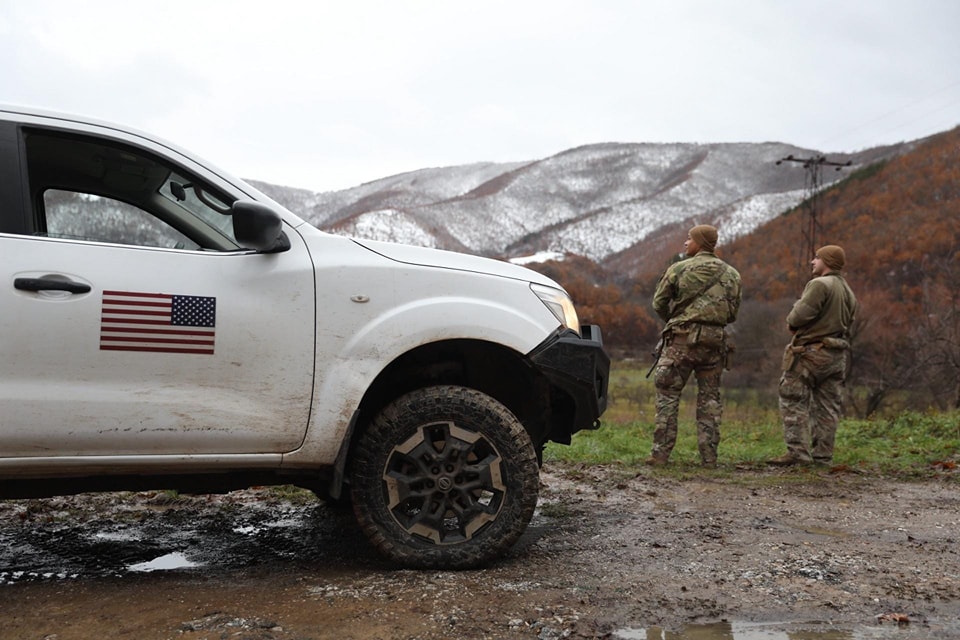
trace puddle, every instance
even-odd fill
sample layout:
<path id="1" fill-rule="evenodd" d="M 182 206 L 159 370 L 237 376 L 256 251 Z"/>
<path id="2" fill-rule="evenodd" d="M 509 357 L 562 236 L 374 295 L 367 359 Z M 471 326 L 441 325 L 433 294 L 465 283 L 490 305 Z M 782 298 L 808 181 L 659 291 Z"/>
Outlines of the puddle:
<path id="1" fill-rule="evenodd" d="M 320 501 L 292 504 L 272 498 L 269 492 L 222 497 L 183 497 L 157 508 L 149 493 L 125 495 L 122 502 L 114 502 L 113 494 L 90 494 L 72 499 L 87 508 L 57 511 L 41 501 L 35 515 L 11 501 L 21 511 L 8 510 L 14 517 L 0 518 L 0 586 L 22 583 L 136 575 L 182 571 L 202 571 L 207 575 L 265 565 L 276 566 L 280 561 L 291 568 L 316 562 L 328 566 L 380 560 L 365 546 L 359 554 L 355 538 L 342 533 L 355 525 L 352 514 L 333 511 Z M 15 517 L 22 512 L 28 517 Z"/>
<path id="2" fill-rule="evenodd" d="M 147 562 L 142 562 L 128 566 L 128 570 L 132 572 L 142 572 L 165 571 L 190 568 L 203 565 L 190 561 L 183 553 L 177 552 L 173 552 L 159 557 Z"/>
<path id="3" fill-rule="evenodd" d="M 233 528 L 233 532 L 242 535 L 255 535 L 272 528 L 291 528 L 302 527 L 304 523 L 302 519 L 291 517 L 287 518 L 263 523 L 259 526 L 249 525 L 238 526 Z"/>
<path id="4" fill-rule="evenodd" d="M 842 628 L 837 628 L 827 622 L 780 623 L 717 622 L 709 624 L 691 624 L 678 631 L 661 629 L 657 627 L 641 628 L 626 628 L 615 631 L 612 636 L 613 640 L 883 640 L 903 637 L 904 630 L 912 628 L 921 629 L 922 625 L 917 626 L 890 624 L 871 626 L 849 626 Z"/>
<path id="5" fill-rule="evenodd" d="M 139 541 L 140 537 L 135 533 L 128 531 L 117 531 L 113 532 L 98 532 L 93 535 L 94 539 L 99 540 L 116 542 Z"/>

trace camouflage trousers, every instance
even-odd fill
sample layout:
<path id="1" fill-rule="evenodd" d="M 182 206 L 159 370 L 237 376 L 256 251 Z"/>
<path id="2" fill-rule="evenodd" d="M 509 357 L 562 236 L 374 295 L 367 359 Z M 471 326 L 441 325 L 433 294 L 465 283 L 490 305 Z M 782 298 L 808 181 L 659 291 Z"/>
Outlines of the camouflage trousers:
<path id="1" fill-rule="evenodd" d="M 842 392 L 847 365 L 848 351 L 844 349 L 828 349 L 815 345 L 799 353 L 791 353 L 788 345 L 784 358 L 784 370 L 779 385 L 779 404 L 786 446 L 789 454 L 798 459 L 806 461 L 828 462 L 832 459 L 836 432 L 842 408 Z"/>
<path id="2" fill-rule="evenodd" d="M 691 374 L 695 373 L 698 389 L 696 415 L 699 453 L 703 462 L 715 462 L 720 438 L 719 429 L 722 411 L 720 388 L 724 357 L 724 346 L 708 345 L 671 344 L 665 347 L 655 371 L 656 401 L 656 424 L 653 439 L 652 456 L 667 459 L 675 446 L 677 435 L 677 420 L 681 393 Z"/>

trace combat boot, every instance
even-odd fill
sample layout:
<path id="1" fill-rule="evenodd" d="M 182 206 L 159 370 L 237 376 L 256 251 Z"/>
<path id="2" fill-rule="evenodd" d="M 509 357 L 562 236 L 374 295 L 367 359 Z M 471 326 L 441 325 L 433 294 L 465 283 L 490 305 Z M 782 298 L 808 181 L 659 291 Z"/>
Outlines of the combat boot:
<path id="1" fill-rule="evenodd" d="M 781 467 L 810 464 L 813 461 L 806 460 L 788 452 L 788 453 L 773 459 L 767 461 L 768 465 Z"/>
<path id="2" fill-rule="evenodd" d="M 644 464 L 651 466 L 666 466 L 668 463 L 668 457 L 661 454 L 655 454 L 645 460 Z"/>

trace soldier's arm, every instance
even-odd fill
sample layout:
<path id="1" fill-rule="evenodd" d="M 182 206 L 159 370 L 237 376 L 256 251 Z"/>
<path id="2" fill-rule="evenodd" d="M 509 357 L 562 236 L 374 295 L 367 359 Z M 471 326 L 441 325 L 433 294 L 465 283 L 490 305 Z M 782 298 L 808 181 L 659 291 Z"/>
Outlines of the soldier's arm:
<path id="1" fill-rule="evenodd" d="M 653 308 L 660 318 L 665 322 L 670 319 L 670 303 L 674 297 L 674 288 L 673 284 L 670 280 L 671 271 L 669 269 L 661 278 L 657 286 L 653 299 Z"/>
<path id="2" fill-rule="evenodd" d="M 825 299 L 826 289 L 824 285 L 816 280 L 811 280 L 807 284 L 801 297 L 794 305 L 787 317 L 787 323 L 791 329 L 796 329 L 801 328 L 813 321 L 818 317 L 823 307 Z"/>

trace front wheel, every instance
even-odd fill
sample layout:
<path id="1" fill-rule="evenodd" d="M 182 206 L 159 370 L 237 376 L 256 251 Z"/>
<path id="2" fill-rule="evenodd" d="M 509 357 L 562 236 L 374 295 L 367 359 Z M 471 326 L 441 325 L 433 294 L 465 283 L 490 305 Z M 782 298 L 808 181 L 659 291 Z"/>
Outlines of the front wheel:
<path id="1" fill-rule="evenodd" d="M 511 412 L 490 396 L 474 390 L 455 386 L 438 386 L 417 390 L 399 398 L 383 410 L 358 441 L 351 469 L 351 494 L 357 519 L 370 541 L 387 557 L 402 564 L 422 568 L 467 568 L 481 565 L 497 557 L 517 541 L 532 517 L 538 498 L 538 462 L 529 435 Z"/>

